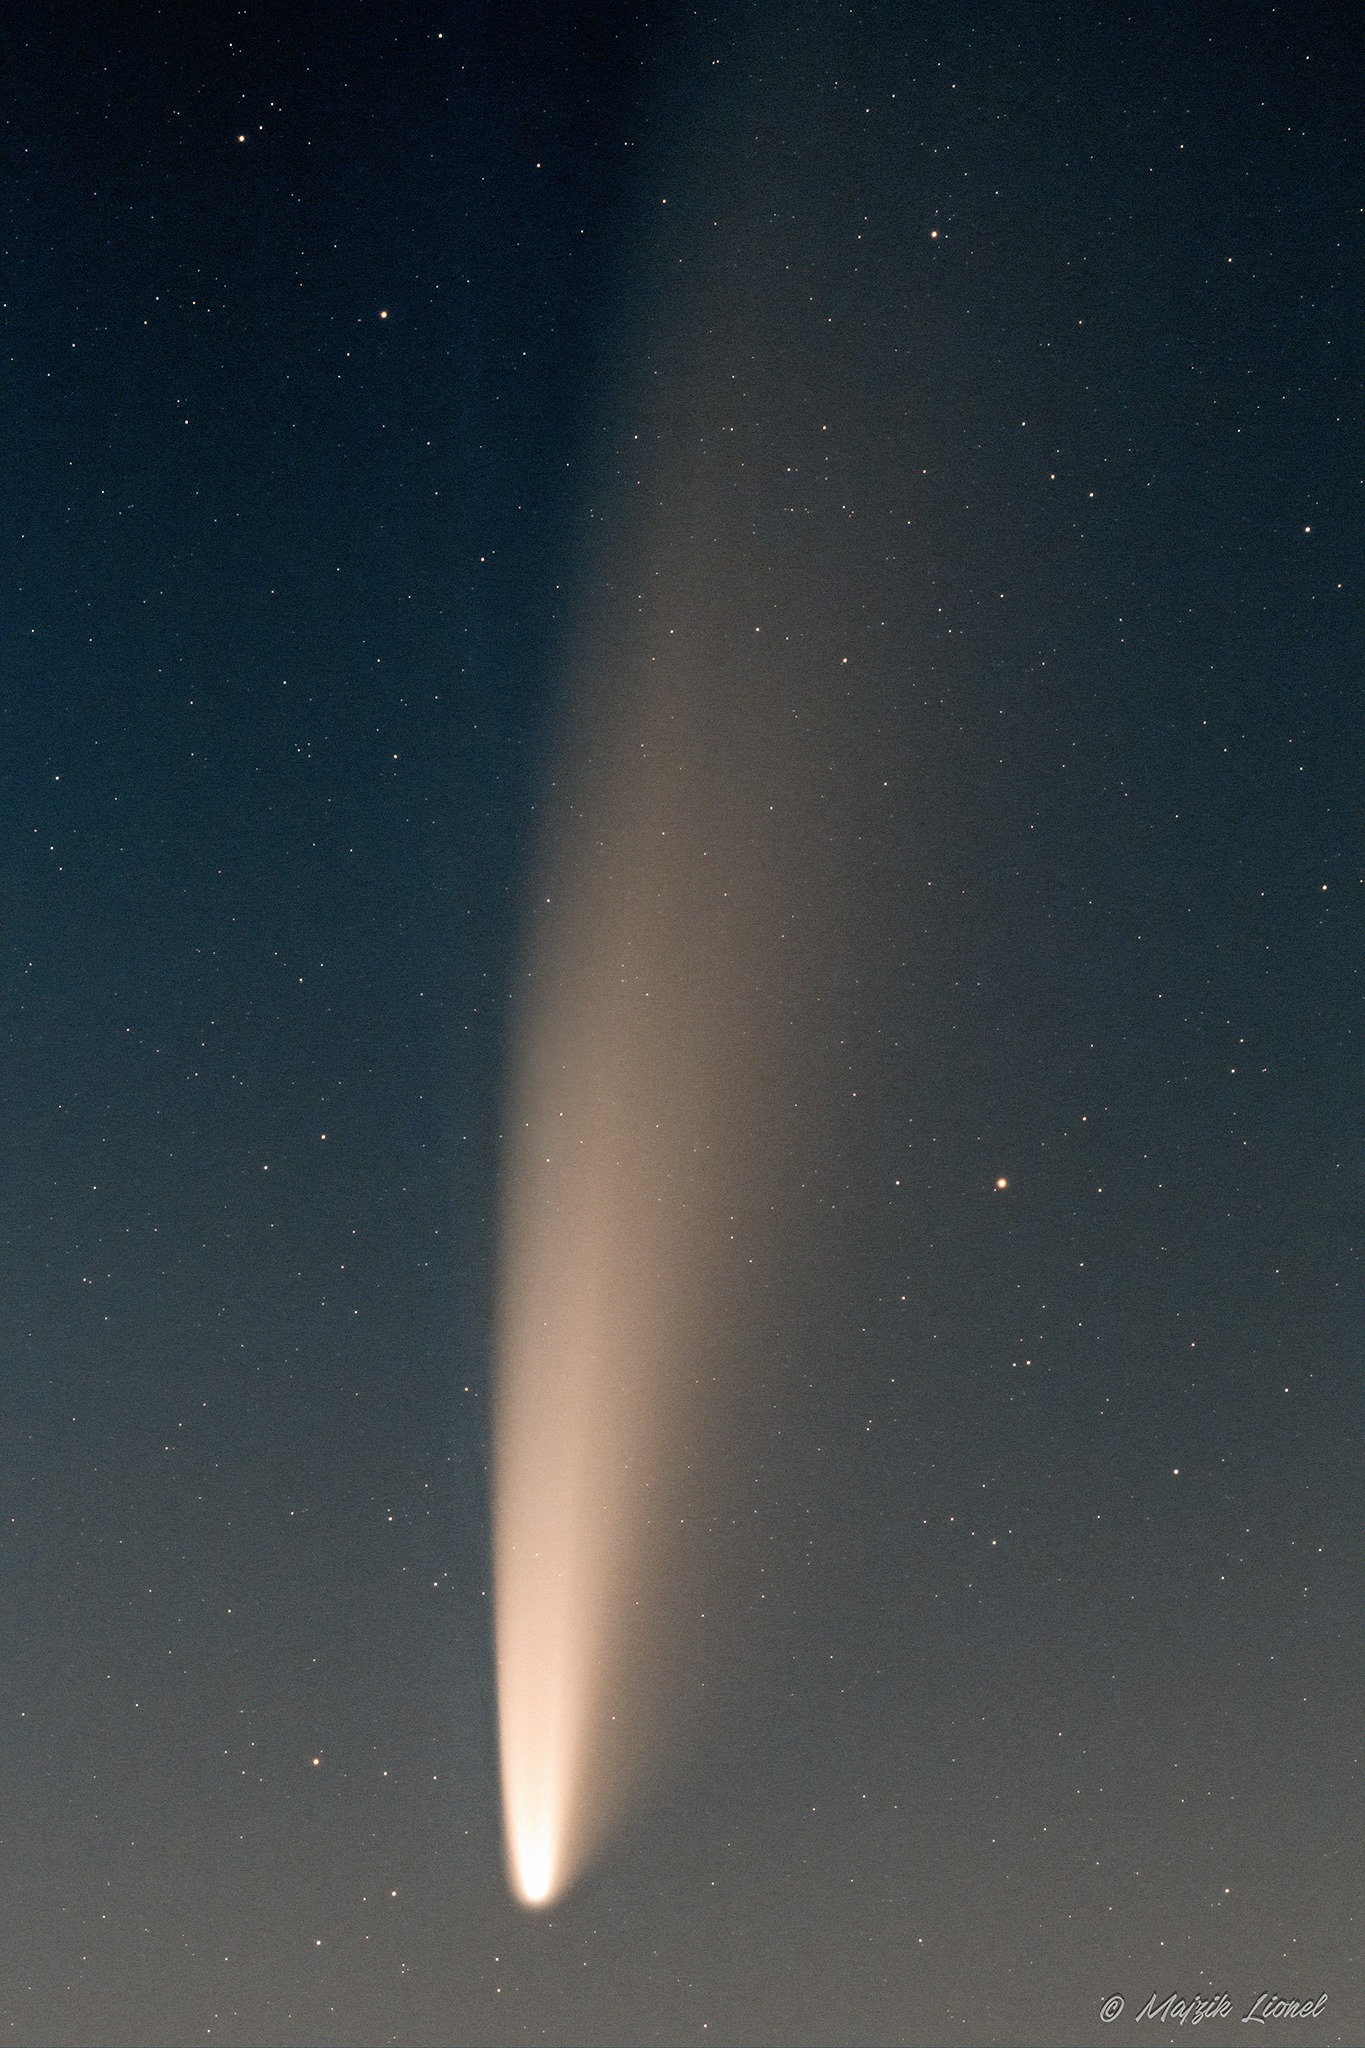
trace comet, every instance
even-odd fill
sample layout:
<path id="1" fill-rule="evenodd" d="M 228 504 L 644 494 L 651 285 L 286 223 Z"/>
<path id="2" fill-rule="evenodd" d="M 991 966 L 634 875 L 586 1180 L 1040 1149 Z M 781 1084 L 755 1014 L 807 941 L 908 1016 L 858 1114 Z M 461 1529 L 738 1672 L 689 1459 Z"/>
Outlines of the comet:
<path id="1" fill-rule="evenodd" d="M 842 926 L 832 881 L 810 871 L 821 857 L 836 746 L 820 673 L 807 679 L 756 647 L 751 623 L 713 597 L 685 631 L 668 586 L 643 627 L 610 611 L 574 666 L 579 728 L 557 767 L 514 1027 L 500 1200 L 492 1459 L 494 1636 L 505 1849 L 510 1889 L 527 1908 L 546 1908 L 563 1894 L 668 1770 L 710 1653 L 697 1616 L 713 1604 L 707 1575 L 738 1570 L 735 1547 L 704 1553 L 734 1450 L 735 1405 L 760 1375 L 783 1180 L 811 1102 L 808 1013 L 823 1020 L 817 964 Z M 642 538 L 657 560 L 673 559 L 671 522 Z M 699 523 L 688 493 L 677 485 L 679 522 Z"/>
<path id="2" fill-rule="evenodd" d="M 738 1536 L 722 1557 L 704 1530 L 730 1526 L 719 1508 L 738 1399 L 761 1380 L 785 1185 L 798 1189 L 801 1136 L 845 1098 L 847 1055 L 835 1028 L 854 925 L 890 886 L 864 865 L 862 794 L 883 743 L 856 711 L 861 679 L 828 609 L 854 581 L 856 534 L 842 513 L 797 545 L 790 477 L 829 456 L 828 412 L 812 410 L 809 366 L 791 353 L 805 307 L 766 187 L 767 159 L 735 179 L 721 149 L 688 228 L 672 204 L 613 405 L 621 484 L 594 508 L 562 659 L 564 719 L 544 798 L 511 1033 L 499 1194 L 492 1447 L 493 1624 L 505 1856 L 511 1892 L 533 1911 L 559 1901 L 667 1774 L 711 1654 L 700 1632 L 717 1571 L 738 1572 Z M 735 315 L 749 324 L 738 339 L 714 315 L 735 282 L 713 251 L 743 245 L 753 253 Z M 736 362 L 751 381 L 736 415 Z M 737 109 L 734 134 L 749 138 L 754 124 Z"/>
<path id="3" fill-rule="evenodd" d="M 614 707 L 545 863 L 551 881 L 532 932 L 506 1138 L 494 1447 L 495 1635 L 505 1838 L 511 1889 L 527 1907 L 549 1905 L 573 1880 L 647 1774 L 662 1704 L 654 1614 L 668 1573 L 682 1439 L 687 1431 L 705 1292 L 700 1280 L 717 1231 L 707 1172 L 716 1150 L 716 1095 L 723 1096 L 725 951 L 706 870 L 712 849 L 699 847 L 685 817 L 683 760 L 660 693 L 652 705 L 626 699 Z"/>

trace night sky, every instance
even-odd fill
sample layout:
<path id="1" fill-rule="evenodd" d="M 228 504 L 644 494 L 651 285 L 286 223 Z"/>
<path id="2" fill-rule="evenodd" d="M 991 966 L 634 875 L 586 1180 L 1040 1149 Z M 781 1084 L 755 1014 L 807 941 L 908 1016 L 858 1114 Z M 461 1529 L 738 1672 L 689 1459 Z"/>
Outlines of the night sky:
<path id="1" fill-rule="evenodd" d="M 4 440 L 0 804 L 4 969 L 0 2038 L 17 2043 L 1066 2043 L 1187 2038 L 1146 2001 L 1228 1995 L 1199 2040 L 1362 2041 L 1360 1065 L 1365 35 L 1350 6 L 829 5 L 335 6 L 35 9 L 0 42 Z M 751 1010 L 794 1044 L 790 1121 L 756 1141 L 743 1279 L 720 1275 L 683 1575 L 709 1616 L 676 1676 L 678 1737 L 642 1803 L 548 1915 L 515 1905 L 503 1871 L 491 1623 L 490 1424 L 505 1107 L 541 841 L 593 646 L 628 671 L 632 609 L 697 631 L 710 693 L 806 796 L 789 823 L 754 773 L 751 863 L 813 935 Z M 1316 2019 L 1242 2023 L 1260 1993 L 1326 2004 Z"/>

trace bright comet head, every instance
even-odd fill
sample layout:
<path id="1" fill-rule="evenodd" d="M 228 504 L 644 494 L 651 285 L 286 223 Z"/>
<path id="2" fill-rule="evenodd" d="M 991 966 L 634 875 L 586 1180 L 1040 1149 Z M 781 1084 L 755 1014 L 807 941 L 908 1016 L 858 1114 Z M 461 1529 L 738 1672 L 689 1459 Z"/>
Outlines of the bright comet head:
<path id="1" fill-rule="evenodd" d="M 529 1831 L 518 1838 L 513 1838 L 510 1844 L 513 1890 L 524 1905 L 539 1908 L 549 1903 L 554 1891 L 552 1850 L 542 1831 Z"/>

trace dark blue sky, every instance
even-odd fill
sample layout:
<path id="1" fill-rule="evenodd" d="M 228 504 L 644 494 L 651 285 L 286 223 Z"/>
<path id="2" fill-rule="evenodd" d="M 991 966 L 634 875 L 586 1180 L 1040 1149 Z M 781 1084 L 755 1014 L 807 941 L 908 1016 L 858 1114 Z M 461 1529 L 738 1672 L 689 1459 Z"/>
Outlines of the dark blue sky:
<path id="1" fill-rule="evenodd" d="M 1359 1667 L 1361 29 L 1340 7 L 772 9 L 379 8 L 85 9 L 4 33 L 0 776 L 5 1004 L 0 1501 L 8 1654 L 0 1705 L 0 1870 L 8 1935 L 0 2018 L 13 2042 L 1077 2041 L 1108 1996 L 1217 1989 L 1294 1996 L 1331 1995 L 1324 2020 L 1280 2040 L 1360 2038 L 1351 1746 Z M 488 1618 L 487 1411 L 500 1105 L 528 879 L 569 633 L 612 599 L 586 537 L 634 488 L 633 336 L 672 235 L 694 268 L 678 299 L 737 378 L 729 491 L 752 491 L 753 550 L 726 571 L 787 592 L 810 642 L 851 649 L 842 830 L 876 887 L 818 998 L 851 1079 L 797 1179 L 731 1504 L 708 1504 L 727 1636 L 699 1746 L 640 1825 L 546 1924 L 518 1914 L 502 1887 Z M 688 377 L 682 335 L 645 366 L 667 391 Z"/>

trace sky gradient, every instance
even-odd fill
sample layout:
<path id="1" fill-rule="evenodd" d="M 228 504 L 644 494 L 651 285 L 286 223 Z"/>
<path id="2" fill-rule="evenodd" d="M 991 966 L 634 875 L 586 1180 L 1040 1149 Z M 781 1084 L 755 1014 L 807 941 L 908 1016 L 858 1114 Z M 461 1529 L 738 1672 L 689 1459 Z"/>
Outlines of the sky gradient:
<path id="1" fill-rule="evenodd" d="M 734 8 L 373 7 L 82 11 L 5 31 L 0 819 L 6 1016 L 0 1192 L 6 1677 L 0 1696 L 1 2029 L 15 2043 L 1059 2043 L 1184 2037 L 1136 2014 L 1151 1996 L 1230 1995 L 1202 2041 L 1242 2041 L 1258 1993 L 1329 2002 L 1278 2042 L 1360 2040 L 1360 1243 L 1362 34 L 1339 6 Z M 527 1915 L 504 1883 L 491 1613 L 490 1426 L 509 1119 L 547 849 L 576 801 L 592 841 L 603 708 L 645 700 L 680 735 L 664 808 L 696 854 L 717 820 L 747 905 L 739 926 L 661 854 L 675 921 L 643 929 L 638 872 L 610 910 L 667 964 L 686 922 L 674 1030 L 722 1152 L 738 1251 L 703 1234 L 678 1286 L 697 1401 L 670 1438 L 685 1527 L 656 1573 L 670 1731 L 642 1794 L 553 1913 Z"/>

